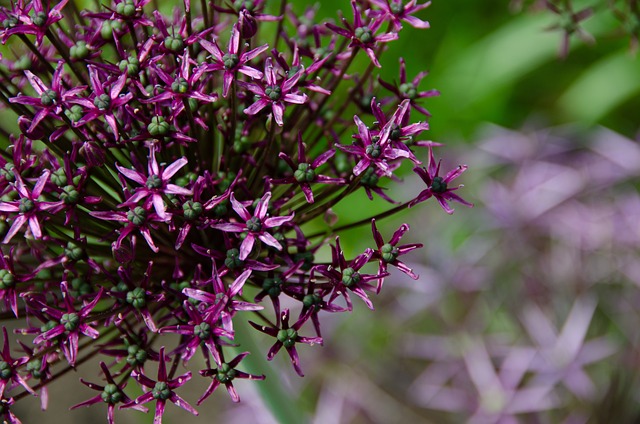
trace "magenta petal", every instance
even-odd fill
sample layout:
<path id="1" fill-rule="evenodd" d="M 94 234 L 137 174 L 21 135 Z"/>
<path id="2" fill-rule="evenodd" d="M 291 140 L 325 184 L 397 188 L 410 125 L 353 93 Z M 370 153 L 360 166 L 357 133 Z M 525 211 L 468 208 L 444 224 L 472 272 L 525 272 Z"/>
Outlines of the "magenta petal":
<path id="1" fill-rule="evenodd" d="M 255 240 L 255 236 L 251 233 L 249 233 L 243 241 L 240 248 L 240 253 L 239 258 L 240 260 L 244 260 L 248 257 L 251 252 L 252 251 Z"/>

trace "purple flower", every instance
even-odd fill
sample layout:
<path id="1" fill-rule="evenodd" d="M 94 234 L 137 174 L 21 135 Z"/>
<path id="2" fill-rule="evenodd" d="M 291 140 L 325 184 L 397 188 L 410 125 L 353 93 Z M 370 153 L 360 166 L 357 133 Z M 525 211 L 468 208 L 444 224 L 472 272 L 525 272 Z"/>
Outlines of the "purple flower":
<path id="1" fill-rule="evenodd" d="M 296 165 L 287 154 L 283 152 L 279 153 L 279 157 L 286 162 L 289 167 L 294 171 L 292 176 L 283 178 L 271 179 L 269 182 L 276 185 L 283 184 L 294 184 L 299 185 L 305 196 L 307 202 L 314 203 L 313 193 L 311 189 L 310 183 L 339 184 L 344 184 L 346 180 L 339 178 L 333 178 L 326 176 L 316 174 L 316 169 L 324 164 L 335 154 L 335 150 L 329 150 L 323 153 L 310 163 L 305 153 L 305 148 L 300 134 L 298 137 L 298 164 Z"/>
<path id="2" fill-rule="evenodd" d="M 34 339 L 35 344 L 48 343 L 53 339 L 55 339 L 64 334 L 64 339 L 60 341 L 64 355 L 72 366 L 75 364 L 78 350 L 79 335 L 82 334 L 91 338 L 95 339 L 99 336 L 99 332 L 90 326 L 90 314 L 102 297 L 104 292 L 102 287 L 93 297 L 92 301 L 83 306 L 78 311 L 76 308 L 68 290 L 68 282 L 64 281 L 60 283 L 60 287 L 63 299 L 64 309 L 62 310 L 49 306 L 44 296 L 30 293 L 25 293 L 24 295 L 30 308 L 38 308 L 38 310 L 56 322 L 52 327 L 43 332 Z"/>
<path id="3" fill-rule="evenodd" d="M 171 402 L 183 409 L 197 416 L 198 412 L 182 398 L 173 391 L 184 384 L 191 379 L 191 372 L 188 372 L 174 379 L 169 379 L 166 369 L 164 347 L 160 348 L 160 356 L 156 382 L 145 375 L 133 369 L 131 374 L 134 379 L 144 387 L 151 389 L 134 400 L 121 405 L 119 409 L 130 408 L 137 408 L 141 405 L 156 400 L 156 406 L 153 424 L 162 424 L 162 419 L 167 401 Z"/>
<path id="4" fill-rule="evenodd" d="M 261 84 L 255 83 L 237 82 L 242 86 L 254 94 L 258 100 L 243 111 L 248 115 L 255 115 L 268 105 L 271 105 L 273 116 L 276 122 L 279 126 L 283 126 L 283 117 L 285 109 L 285 103 L 300 104 L 304 104 L 307 100 L 306 94 L 299 94 L 296 89 L 296 85 L 303 71 L 303 67 L 293 74 L 285 78 L 278 79 L 271 58 L 267 58 L 265 62 L 265 81 Z"/>
<path id="5" fill-rule="evenodd" d="M 308 313 L 302 316 L 289 328 L 289 310 L 287 309 L 282 312 L 281 319 L 281 327 L 271 327 L 261 326 L 251 321 L 248 322 L 257 330 L 276 338 L 276 342 L 270 349 L 266 358 L 271 361 L 280 350 L 284 346 L 290 357 L 293 366 L 298 375 L 304 376 L 300 366 L 299 357 L 295 346 L 297 342 L 311 345 L 318 344 L 322 345 L 323 341 L 321 337 L 303 337 L 298 334 L 298 331 L 311 315 Z"/>
<path id="6" fill-rule="evenodd" d="M 376 18 L 382 18 L 391 22 L 395 31 L 402 30 L 402 25 L 401 21 L 405 21 L 415 28 L 422 29 L 430 28 L 429 22 L 421 20 L 411 15 L 430 6 L 431 0 L 421 5 L 416 4 L 418 0 L 410 0 L 405 6 L 402 0 L 369 0 L 372 4 L 380 8 L 380 10 L 370 9 L 367 14 L 371 17 Z"/>
<path id="7" fill-rule="evenodd" d="M 398 34 L 392 32 L 375 35 L 376 32 L 384 22 L 384 19 L 377 18 L 366 24 L 363 21 L 355 0 L 351 0 L 351 5 L 354 17 L 354 21 L 353 26 L 343 18 L 343 25 L 347 28 L 342 28 L 329 22 L 325 25 L 334 32 L 351 40 L 350 47 L 359 47 L 365 50 L 370 59 L 376 67 L 380 68 L 381 66 L 376 56 L 375 47 L 377 47 L 377 43 L 385 43 L 398 39 Z"/>
<path id="8" fill-rule="evenodd" d="M 424 71 L 419 73 L 409 83 L 406 74 L 406 66 L 404 58 L 400 58 L 400 71 L 399 86 L 395 82 L 392 84 L 386 82 L 380 78 L 378 78 L 379 83 L 385 88 L 395 94 L 399 101 L 408 100 L 410 101 L 411 108 L 416 110 L 429 118 L 431 115 L 428 110 L 417 103 L 417 100 L 424 98 L 436 97 L 440 95 L 439 91 L 435 90 L 419 91 L 418 87 L 422 79 L 428 75 L 428 72 Z"/>
<path id="9" fill-rule="evenodd" d="M 201 370 L 200 375 L 207 377 L 213 377 L 212 382 L 198 401 L 196 405 L 199 405 L 218 388 L 220 384 L 224 384 L 229 394 L 234 402 L 239 402 L 240 398 L 233 385 L 233 380 L 237 379 L 262 380 L 266 379 L 264 375 L 254 375 L 235 369 L 238 365 L 250 352 L 243 352 L 230 361 L 221 363 L 218 368 Z"/>
<path id="10" fill-rule="evenodd" d="M 193 194 L 191 190 L 169 183 L 169 180 L 182 168 L 189 162 L 184 157 L 177 160 L 165 168 L 161 170 L 156 159 L 156 147 L 152 145 L 150 148 L 150 156 L 148 160 L 148 166 L 147 173 L 140 172 L 122 167 L 116 164 L 116 167 L 121 174 L 142 186 L 137 188 L 132 196 L 119 206 L 135 206 L 140 200 L 147 199 L 144 206 L 147 211 L 152 203 L 157 216 L 164 221 L 169 219 L 163 197 L 170 194 L 185 196 L 190 196 Z"/>
<path id="11" fill-rule="evenodd" d="M 100 385 L 80 379 L 82 383 L 91 389 L 101 391 L 101 393 L 87 400 L 73 406 L 69 409 L 74 409 L 85 406 L 90 406 L 94 404 L 103 402 L 107 404 L 107 416 L 109 424 L 115 424 L 114 415 L 115 405 L 118 403 L 128 403 L 132 402 L 130 398 L 123 391 L 127 383 L 120 385 L 116 383 L 108 368 L 104 362 L 100 362 L 100 367 L 107 382 L 105 386 Z M 147 413 L 148 409 L 141 405 L 135 405 L 131 407 L 142 412 Z"/>
<path id="12" fill-rule="evenodd" d="M 223 79 L 223 97 L 227 97 L 230 88 L 238 72 L 248 76 L 253 79 L 259 79 L 263 78 L 263 73 L 247 65 L 247 63 L 268 49 L 268 44 L 257 47 L 247 52 L 240 53 L 240 35 L 236 25 L 233 25 L 227 53 L 223 53 L 215 41 L 212 43 L 203 39 L 199 40 L 199 44 L 212 55 L 213 63 L 202 65 L 197 72 L 198 76 L 204 72 L 224 70 Z"/>
<path id="13" fill-rule="evenodd" d="M 353 155 L 359 160 L 353 170 L 354 175 L 359 176 L 368 168 L 372 165 L 376 167 L 385 175 L 390 176 L 392 172 L 389 162 L 401 158 L 413 158 L 411 152 L 406 149 L 400 149 L 391 145 L 390 140 L 391 132 L 396 129 L 398 116 L 402 115 L 409 105 L 409 101 L 404 101 L 400 106 L 394 115 L 384 126 L 379 133 L 373 133 L 358 116 L 353 116 L 358 129 L 358 133 L 355 137 L 359 143 L 347 146 L 336 144 L 336 148 Z"/>
<path id="14" fill-rule="evenodd" d="M 215 224 L 211 227 L 227 232 L 248 232 L 240 247 L 240 252 L 239 259 L 244 260 L 248 257 L 252 250 L 256 239 L 278 250 L 282 250 L 282 245 L 269 233 L 264 230 L 279 227 L 293 219 L 294 215 L 278 217 L 267 217 L 267 213 L 271 196 L 271 192 L 267 192 L 258 202 L 253 215 L 251 215 L 243 204 L 236 200 L 232 192 L 230 199 L 233 209 L 245 222 L 241 223 L 232 222 Z"/>
<path id="15" fill-rule="evenodd" d="M 22 227 L 27 223 L 32 237 L 39 240 L 43 236 L 40 222 L 42 218 L 42 212 L 49 211 L 53 212 L 62 209 L 63 202 L 45 202 L 39 200 L 51 173 L 47 170 L 39 177 L 31 191 L 28 190 L 19 174 L 15 172 L 15 181 L 14 186 L 16 191 L 19 195 L 21 199 L 14 201 L 0 201 L 0 212 L 10 212 L 19 214 L 12 219 L 12 224 L 2 243 L 5 244 L 9 243 Z"/>
<path id="16" fill-rule="evenodd" d="M 419 277 L 407 266 L 396 258 L 416 249 L 424 247 L 422 243 L 414 243 L 397 246 L 401 238 L 409 229 L 408 224 L 402 224 L 400 228 L 394 232 L 391 239 L 386 244 L 378 230 L 374 218 L 371 222 L 373 237 L 377 247 L 373 254 L 373 258 L 377 259 L 379 263 L 379 274 L 385 274 L 387 271 L 387 266 L 391 264 L 416 281 Z M 382 286 L 383 279 L 378 279 L 377 293 L 379 293 Z"/>
<path id="17" fill-rule="evenodd" d="M 414 168 L 414 172 L 420 176 L 427 186 L 427 189 L 423 190 L 416 198 L 409 203 L 409 208 L 434 196 L 439 204 L 448 214 L 452 214 L 454 210 L 448 204 L 449 201 L 455 201 L 470 207 L 474 205 L 466 201 L 453 192 L 463 186 L 449 187 L 450 182 L 462 174 L 467 169 L 467 165 L 460 165 L 455 169 L 449 172 L 443 177 L 439 176 L 440 166 L 440 161 L 436 162 L 433 153 L 433 149 L 430 147 L 430 158 L 428 168 L 422 168 L 418 167 Z"/>

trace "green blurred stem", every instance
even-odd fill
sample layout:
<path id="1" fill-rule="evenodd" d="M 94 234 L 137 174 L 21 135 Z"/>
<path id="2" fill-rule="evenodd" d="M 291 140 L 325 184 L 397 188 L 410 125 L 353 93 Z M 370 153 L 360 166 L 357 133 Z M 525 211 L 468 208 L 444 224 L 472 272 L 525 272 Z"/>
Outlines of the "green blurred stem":
<path id="1" fill-rule="evenodd" d="M 241 370 L 257 375 L 264 374 L 267 380 L 254 382 L 259 393 L 266 406 L 280 424 L 296 424 L 307 422 L 306 418 L 306 414 L 300 407 L 299 399 L 293 394 L 287 392 L 281 384 L 281 379 L 277 376 L 278 371 L 265 359 L 265 356 L 258 354 L 251 354 L 246 357 L 240 365 Z M 256 352 L 260 352 L 259 347 L 254 338 L 257 333 L 250 328 L 246 321 L 237 320 L 234 324 L 235 336 L 234 341 L 238 343 L 237 354 L 245 351 Z"/>

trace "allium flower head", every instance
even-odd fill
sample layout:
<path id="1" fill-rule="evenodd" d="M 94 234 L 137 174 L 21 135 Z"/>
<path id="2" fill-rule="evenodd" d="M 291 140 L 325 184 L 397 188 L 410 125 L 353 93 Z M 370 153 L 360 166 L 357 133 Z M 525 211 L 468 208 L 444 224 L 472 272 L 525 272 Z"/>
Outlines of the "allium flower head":
<path id="1" fill-rule="evenodd" d="M 297 5 L 283 3 L 281 10 L 291 21 L 264 12 L 273 8 L 264 0 L 224 2 L 179 2 L 168 16 L 147 0 L 116 0 L 81 11 L 68 1 L 15 0 L 0 9 L 0 38 L 10 46 L 0 59 L 0 107 L 4 108 L 0 134 L 8 148 L 0 156 L 0 297 L 5 319 L 25 320 L 16 326 L 22 340 L 14 341 L 6 325 L 0 363 L 0 413 L 7 422 L 18 423 L 12 406 L 25 396 L 37 394 L 44 409 L 58 377 L 97 358 L 96 377 L 80 382 L 95 392 L 73 408 L 106 403 L 108 423 L 113 424 L 115 408 L 146 411 L 149 403 L 155 407 L 154 423 L 161 423 L 168 402 L 197 415 L 197 411 L 177 393 L 195 377 L 209 384 L 197 403 L 202 404 L 223 384 L 234 401 L 240 401 L 234 385 L 238 379 L 263 380 L 263 375 L 244 373 L 242 364 L 264 354 L 270 361 L 284 347 L 297 374 L 302 375 L 300 343 L 316 348 L 325 342 L 320 336 L 324 314 L 353 310 L 351 295 L 358 296 L 370 310 L 391 266 L 417 278 L 399 257 L 422 246 L 399 243 L 409 225 L 403 224 L 386 244 L 376 226 L 385 217 L 406 209 L 410 200 L 377 215 L 359 207 L 360 218 L 346 227 L 373 224 L 371 246 L 353 258 L 343 252 L 333 207 L 358 191 L 390 200 L 386 185 L 402 183 L 396 172 L 406 162 L 416 165 L 434 143 L 421 138 L 430 125 L 411 121 L 411 110 L 422 111 L 414 100 L 427 95 L 391 91 L 391 95 L 371 99 L 380 84 L 376 68 L 383 66 L 387 44 L 398 39 L 402 21 L 421 29 L 429 26 L 416 15 L 429 4 L 353 0 L 344 4 L 353 11 L 353 20 L 341 19 L 341 26 L 318 20 L 312 7 L 298 16 Z M 268 351 L 243 352 L 237 332 L 243 321 L 254 336 L 263 333 L 276 339 Z M 452 189 L 436 191 L 438 168 L 431 159 L 426 190 L 415 198 L 453 199 Z M 364 74 L 352 69 L 359 54 L 373 63 Z M 259 30 L 264 23 L 278 26 L 274 37 L 262 38 L 273 30 Z M 332 227 L 318 229 L 316 218 L 323 216 Z M 324 247 L 332 252 L 330 264 L 320 257 Z"/>

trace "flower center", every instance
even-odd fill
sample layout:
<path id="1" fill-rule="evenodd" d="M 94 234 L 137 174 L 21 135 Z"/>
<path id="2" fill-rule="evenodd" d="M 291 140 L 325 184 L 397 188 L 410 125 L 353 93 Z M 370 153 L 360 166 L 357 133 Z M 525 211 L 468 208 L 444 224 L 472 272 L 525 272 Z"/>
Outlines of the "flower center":
<path id="1" fill-rule="evenodd" d="M 389 243 L 385 243 L 380 249 L 381 255 L 384 262 L 388 263 L 392 262 L 396 259 L 399 254 L 399 250 L 395 247 Z"/>
<path id="2" fill-rule="evenodd" d="M 231 249 L 226 252 L 226 258 L 224 262 L 226 266 L 230 269 L 234 269 L 242 267 L 244 263 L 244 261 L 240 260 L 239 257 L 239 250 L 235 248 Z"/>
<path id="3" fill-rule="evenodd" d="M 447 184 L 442 177 L 438 176 L 436 176 L 433 180 L 432 184 L 431 185 L 431 191 L 435 193 L 443 193 L 448 190 L 447 189 Z"/>
<path id="4" fill-rule="evenodd" d="M 126 360 L 129 365 L 133 366 L 142 365 L 147 360 L 147 355 L 146 351 L 137 345 L 130 345 L 127 349 L 128 356 Z"/>
<path id="5" fill-rule="evenodd" d="M 101 94 L 95 98 L 93 104 L 100 110 L 104 110 L 108 109 L 111 103 L 111 99 L 109 95 L 105 94 Z"/>
<path id="6" fill-rule="evenodd" d="M 187 92 L 189 88 L 189 86 L 188 82 L 185 78 L 179 77 L 179 78 L 175 80 L 172 84 L 171 88 L 173 92 L 183 94 Z"/>
<path id="7" fill-rule="evenodd" d="M 404 9 L 402 2 L 398 3 L 392 2 L 390 5 L 390 9 L 394 15 L 400 15 L 403 13 Z"/>
<path id="8" fill-rule="evenodd" d="M 359 27 L 355 29 L 354 33 L 357 39 L 364 44 L 372 42 L 374 37 L 370 28 L 366 26 L 362 26 L 364 27 Z"/>
<path id="9" fill-rule="evenodd" d="M 171 390 L 166 382 L 157 382 L 152 390 L 152 395 L 154 399 L 159 400 L 166 400 L 170 398 L 171 396 Z"/>
<path id="10" fill-rule="evenodd" d="M 10 379 L 12 375 L 12 371 L 9 363 L 8 363 L 4 361 L 0 361 L 0 379 L 6 381 Z"/>
<path id="11" fill-rule="evenodd" d="M 34 209 L 35 205 L 33 201 L 27 198 L 21 198 L 19 203 L 19 212 L 24 213 L 26 213 Z"/>
<path id="12" fill-rule="evenodd" d="M 132 223 L 137 226 L 139 226 L 143 224 L 146 217 L 146 213 L 145 209 L 139 206 L 138 206 L 128 212 L 127 213 L 127 219 Z"/>
<path id="13" fill-rule="evenodd" d="M 296 342 L 296 338 L 298 337 L 297 333 L 294 329 L 291 328 L 287 329 L 282 329 L 278 331 L 277 336 L 277 340 L 281 342 L 286 348 L 290 348 L 294 346 Z"/>
<path id="14" fill-rule="evenodd" d="M 203 212 L 203 208 L 201 203 L 190 200 L 183 204 L 183 210 L 185 219 L 189 220 L 193 220 L 198 218 L 201 214 Z"/>
<path id="15" fill-rule="evenodd" d="M 239 63 L 239 59 L 238 55 L 234 54 L 231 54 L 227 53 L 222 58 L 225 69 L 234 69 Z"/>
<path id="16" fill-rule="evenodd" d="M 60 324 L 62 324 L 66 330 L 71 332 L 77 329 L 80 322 L 80 320 L 79 316 L 75 313 L 65 313 L 67 314 L 63 314 L 60 320 Z"/>
<path id="17" fill-rule="evenodd" d="M 306 163 L 299 164 L 297 169 L 294 173 L 294 178 L 299 182 L 305 182 L 309 183 L 314 181 L 316 176 L 315 171 L 312 169 L 310 164 Z"/>
<path id="18" fill-rule="evenodd" d="M 119 388 L 114 384 L 109 383 L 105 386 L 101 395 L 102 400 L 106 403 L 110 404 L 114 404 L 120 402 L 123 398 L 123 394 Z"/>
<path id="19" fill-rule="evenodd" d="M 351 287 L 357 284 L 361 279 L 361 277 L 359 273 L 349 266 L 348 268 L 344 269 L 342 273 L 342 283 L 347 287 Z"/>
<path id="20" fill-rule="evenodd" d="M 137 309 L 143 308 L 146 304 L 146 293 L 144 289 L 140 287 L 138 287 L 133 290 L 128 292 L 126 296 L 126 301 L 130 304 Z"/>
<path id="21" fill-rule="evenodd" d="M 265 89 L 265 93 L 267 97 L 269 97 L 270 100 L 275 101 L 279 100 L 281 96 L 282 92 L 281 87 L 277 85 L 270 85 L 272 86 L 267 86 Z"/>
<path id="22" fill-rule="evenodd" d="M 399 86 L 399 90 L 401 94 L 404 98 L 410 99 L 414 99 L 416 98 L 418 94 L 417 89 L 412 83 L 404 83 Z"/>
<path id="23" fill-rule="evenodd" d="M 237 376 L 237 371 L 228 364 L 224 362 L 221 367 L 217 370 L 216 379 L 221 383 L 225 384 L 230 382 Z"/>
<path id="24" fill-rule="evenodd" d="M 147 188 L 152 189 L 158 189 L 162 188 L 162 181 L 160 177 L 156 175 L 150 175 L 147 180 L 145 184 Z"/>
<path id="25" fill-rule="evenodd" d="M 365 150 L 367 155 L 373 158 L 379 158 L 382 152 L 382 149 L 379 143 L 374 143 L 368 146 L 367 146 Z"/>
<path id="26" fill-rule="evenodd" d="M 246 223 L 246 224 L 248 231 L 253 232 L 260 232 L 262 229 L 262 224 L 261 220 L 257 217 L 251 217 Z"/>
<path id="27" fill-rule="evenodd" d="M 46 24 L 48 16 L 46 12 L 42 11 L 38 12 L 36 12 L 32 18 L 32 22 L 35 26 L 42 27 Z"/>
<path id="28" fill-rule="evenodd" d="M 281 294 L 283 281 L 278 278 L 266 278 L 263 283 L 262 288 L 269 296 L 273 297 L 277 297 Z"/>
<path id="29" fill-rule="evenodd" d="M 212 334 L 211 330 L 211 326 L 207 323 L 205 322 L 200 323 L 202 324 L 198 324 L 194 326 L 193 333 L 201 340 L 206 340 L 210 338 Z"/>
<path id="30" fill-rule="evenodd" d="M 10 288 L 14 286 L 15 284 L 15 278 L 11 272 L 9 270 L 5 269 L 0 269 L 0 290 L 5 290 Z"/>
<path id="31" fill-rule="evenodd" d="M 41 101 L 43 106 L 50 106 L 54 103 L 57 98 L 57 93 L 50 89 L 48 89 L 42 93 L 41 97 Z"/>

